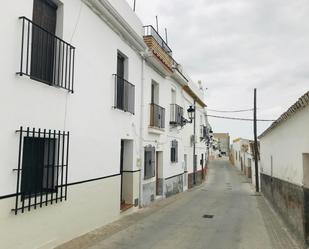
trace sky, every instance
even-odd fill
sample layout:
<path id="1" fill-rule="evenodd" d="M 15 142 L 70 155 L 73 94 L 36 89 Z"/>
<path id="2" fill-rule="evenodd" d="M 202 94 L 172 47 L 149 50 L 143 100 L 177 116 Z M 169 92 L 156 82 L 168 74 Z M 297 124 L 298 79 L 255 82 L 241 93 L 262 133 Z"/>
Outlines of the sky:
<path id="1" fill-rule="evenodd" d="M 159 21 L 159 33 L 165 38 L 164 29 L 168 29 L 168 43 L 173 51 L 173 56 L 177 62 L 181 64 L 194 81 L 201 80 L 206 91 L 205 101 L 209 109 L 220 110 L 230 110 L 249 109 L 253 107 L 253 89 L 257 87 L 257 96 L 258 118 L 269 119 L 276 119 L 290 106 L 309 89 L 309 0 L 168 0 L 136 0 L 136 12 L 144 24 L 151 24 L 155 27 L 155 18 L 157 14 Z M 251 122 L 209 118 L 214 132 L 229 132 L 233 140 L 238 137 L 253 138 L 253 128 Z M 252 118 L 252 112 L 240 113 L 216 113 L 208 110 L 208 114 L 235 117 Z M 271 123 L 267 122 L 258 122 L 258 134 L 262 133 Z M 129 4 L 133 6 L 133 0 L 127 0 Z"/>

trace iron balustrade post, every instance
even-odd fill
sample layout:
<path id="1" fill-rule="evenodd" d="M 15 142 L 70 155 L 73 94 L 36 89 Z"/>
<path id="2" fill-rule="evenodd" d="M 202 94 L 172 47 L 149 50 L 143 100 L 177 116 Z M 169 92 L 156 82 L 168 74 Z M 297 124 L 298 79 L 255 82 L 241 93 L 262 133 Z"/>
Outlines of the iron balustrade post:
<path id="1" fill-rule="evenodd" d="M 69 132 L 67 132 L 67 143 L 66 158 L 66 169 L 65 184 L 66 182 L 65 187 L 65 200 L 67 200 L 67 186 L 68 172 L 68 168 L 69 152 Z"/>
<path id="2" fill-rule="evenodd" d="M 43 201 L 43 178 L 42 181 L 40 183 L 41 187 L 40 185 L 40 207 L 42 207 Z M 42 178 L 44 175 L 44 161 L 43 164 L 40 170 L 41 172 Z M 46 129 L 44 129 L 43 134 L 43 140 L 45 144 L 46 136 Z"/>
<path id="3" fill-rule="evenodd" d="M 63 177 L 64 169 L 64 155 L 65 139 L 65 132 L 63 132 L 62 135 L 62 153 L 61 168 L 61 190 L 60 188 L 61 195 L 60 200 L 62 203 L 63 195 L 63 182 L 64 178 L 63 180 L 64 176 Z"/>
<path id="4" fill-rule="evenodd" d="M 57 139 L 57 163 L 56 170 L 57 174 L 56 179 L 56 204 L 58 201 L 58 193 L 59 189 L 58 191 L 59 177 L 59 171 L 60 155 L 60 142 L 61 134 L 59 129 Z"/>
<path id="5" fill-rule="evenodd" d="M 23 128 L 21 125 L 19 132 L 20 132 L 19 137 L 19 149 L 18 160 L 17 177 L 16 197 L 15 200 L 15 215 L 17 215 L 18 209 L 18 204 L 19 194 L 21 197 L 21 191 L 19 190 L 20 186 L 20 182 L 21 164 L 21 156 L 22 140 L 23 136 L 22 135 Z"/>

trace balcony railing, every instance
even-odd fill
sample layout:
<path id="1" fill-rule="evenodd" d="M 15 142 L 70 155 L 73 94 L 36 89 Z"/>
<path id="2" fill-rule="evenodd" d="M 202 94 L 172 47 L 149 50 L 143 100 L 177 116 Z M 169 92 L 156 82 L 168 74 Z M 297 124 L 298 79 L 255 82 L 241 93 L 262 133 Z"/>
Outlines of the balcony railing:
<path id="1" fill-rule="evenodd" d="M 151 103 L 150 106 L 150 127 L 154 127 L 164 129 L 165 127 L 165 109 L 157 104 Z"/>
<path id="2" fill-rule="evenodd" d="M 160 35 L 154 28 L 152 25 L 146 25 L 148 26 L 144 26 L 144 36 L 152 36 L 155 40 L 161 47 L 166 53 L 171 54 L 172 52 L 172 51 L 168 45 Z"/>
<path id="3" fill-rule="evenodd" d="M 201 142 L 202 140 L 206 140 L 208 136 L 207 127 L 205 125 L 201 125 L 200 128 L 200 138 Z"/>
<path id="4" fill-rule="evenodd" d="M 180 106 L 176 104 L 171 104 L 170 107 L 170 124 L 172 125 L 179 126 L 177 125 L 182 126 L 183 124 L 183 108 Z"/>
<path id="5" fill-rule="evenodd" d="M 24 75 L 28 76 L 32 79 L 42 82 L 46 84 L 66 89 L 73 94 L 74 84 L 74 71 L 75 49 L 73 46 L 46 30 L 25 17 L 19 17 L 22 21 L 22 30 L 21 53 L 20 70 L 17 74 L 21 76 Z"/>
<path id="6" fill-rule="evenodd" d="M 122 78 L 115 74 L 114 73 L 115 81 L 115 102 L 114 107 L 121 110 L 134 114 L 135 106 L 135 86 L 126 80 Z"/>
<path id="7" fill-rule="evenodd" d="M 172 56 L 172 51 L 167 44 L 163 39 L 152 26 L 144 26 L 144 41 L 148 47 L 150 49 L 157 59 L 159 59 L 163 64 L 166 67 L 171 71 L 173 71 L 173 64 L 174 64 Z"/>

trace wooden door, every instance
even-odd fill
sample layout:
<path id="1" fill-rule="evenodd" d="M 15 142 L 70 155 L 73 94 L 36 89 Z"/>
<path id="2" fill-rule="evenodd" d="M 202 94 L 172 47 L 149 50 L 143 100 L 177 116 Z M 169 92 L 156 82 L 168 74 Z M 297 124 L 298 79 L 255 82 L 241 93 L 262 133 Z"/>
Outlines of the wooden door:
<path id="1" fill-rule="evenodd" d="M 33 11 L 33 18 L 32 35 L 31 58 L 31 77 L 35 78 L 49 84 L 53 83 L 54 67 L 54 60 L 55 40 L 54 36 L 56 31 L 57 7 L 54 3 L 49 0 L 34 0 Z"/>
<path id="2" fill-rule="evenodd" d="M 124 63 L 125 59 L 122 55 L 118 53 L 117 58 L 117 96 L 117 107 L 121 109 L 125 108 L 124 107 L 124 69 Z"/>
<path id="3" fill-rule="evenodd" d="M 160 185 L 159 177 L 159 173 L 158 175 L 159 171 L 159 154 L 160 153 L 156 152 L 156 195 L 160 195 L 160 190 L 159 183 Z"/>

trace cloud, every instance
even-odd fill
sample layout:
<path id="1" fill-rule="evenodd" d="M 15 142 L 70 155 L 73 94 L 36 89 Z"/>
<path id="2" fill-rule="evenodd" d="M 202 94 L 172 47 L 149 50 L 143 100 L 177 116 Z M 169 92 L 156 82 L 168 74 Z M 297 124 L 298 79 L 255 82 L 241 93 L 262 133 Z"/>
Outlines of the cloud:
<path id="1" fill-rule="evenodd" d="M 259 115 L 268 118 L 276 118 L 302 95 L 305 91 L 309 90 L 309 24 L 309 2 L 305 0 L 201 0 L 188 1 L 178 0 L 167 1 L 163 0 L 137 1 L 137 13 L 145 24 L 155 24 L 155 15 L 159 16 L 160 32 L 167 26 L 169 37 L 169 44 L 173 51 L 173 56 L 185 69 L 194 80 L 202 80 L 205 87 L 207 87 L 206 102 L 211 109 L 243 109 L 252 106 L 253 88 L 258 88 L 258 104 L 261 109 Z M 231 131 L 233 136 L 252 137 L 252 127 L 248 124 L 231 121 L 211 119 L 215 131 Z M 268 126 L 268 124 L 260 124 L 260 132 Z"/>

